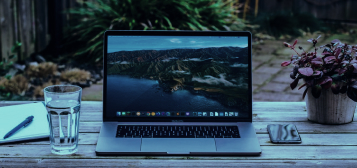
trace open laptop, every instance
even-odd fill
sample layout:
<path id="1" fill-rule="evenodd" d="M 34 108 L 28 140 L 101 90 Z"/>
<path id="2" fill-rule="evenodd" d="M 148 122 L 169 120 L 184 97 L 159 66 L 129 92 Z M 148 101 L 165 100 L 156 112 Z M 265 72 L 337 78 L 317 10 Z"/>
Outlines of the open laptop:
<path id="1" fill-rule="evenodd" d="M 96 148 L 96 154 L 101 155 L 240 155 L 261 155 L 261 149 L 252 122 L 251 34 L 247 32 L 225 32 L 207 31 L 203 32 L 191 31 L 106 31 L 104 37 L 104 75 L 103 108 L 103 122 Z"/>

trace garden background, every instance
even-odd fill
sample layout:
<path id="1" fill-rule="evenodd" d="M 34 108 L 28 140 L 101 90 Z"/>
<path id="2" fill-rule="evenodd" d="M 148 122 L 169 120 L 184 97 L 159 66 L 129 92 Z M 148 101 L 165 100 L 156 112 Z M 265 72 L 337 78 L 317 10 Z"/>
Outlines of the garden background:
<path id="1" fill-rule="evenodd" d="M 357 44 L 357 10 L 353 10 L 357 5 L 357 0 L 231 0 L 171 0 L 165 1 L 155 0 L 0 0 L 0 100 L 43 100 L 43 87 L 55 84 L 74 84 L 84 87 L 82 100 L 91 100 L 98 101 L 102 100 L 102 38 L 104 30 L 172 30 L 233 31 L 251 31 L 253 35 L 253 101 L 302 101 L 302 90 L 291 90 L 289 85 L 292 81 L 289 76 L 291 68 L 279 66 L 284 61 L 289 60 L 293 52 L 288 48 L 284 47 L 283 42 L 292 42 L 296 39 L 300 40 L 297 44 L 307 50 L 313 47 L 307 40 L 321 35 L 318 45 L 326 44 L 335 39 L 339 39 L 343 42 L 350 44 Z"/>

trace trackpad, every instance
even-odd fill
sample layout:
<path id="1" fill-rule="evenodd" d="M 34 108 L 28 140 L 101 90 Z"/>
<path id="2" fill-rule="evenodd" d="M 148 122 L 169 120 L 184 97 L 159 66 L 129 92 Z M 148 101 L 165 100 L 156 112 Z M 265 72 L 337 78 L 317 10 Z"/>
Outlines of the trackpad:
<path id="1" fill-rule="evenodd" d="M 200 139 L 192 138 L 179 138 L 181 139 L 173 138 L 142 138 L 142 143 L 141 152 L 166 152 L 169 154 L 173 154 L 177 153 L 188 154 L 191 152 L 216 152 L 215 140 L 212 138 L 198 138 Z"/>

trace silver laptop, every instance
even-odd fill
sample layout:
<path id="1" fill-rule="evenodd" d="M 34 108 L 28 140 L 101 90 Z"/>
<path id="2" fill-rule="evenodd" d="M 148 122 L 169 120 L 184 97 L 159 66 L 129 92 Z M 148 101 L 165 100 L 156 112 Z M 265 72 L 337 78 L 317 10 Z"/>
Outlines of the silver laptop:
<path id="1" fill-rule="evenodd" d="M 217 32 L 207 31 L 203 32 L 191 31 L 106 31 L 104 37 L 104 80 L 103 103 L 103 122 L 96 148 L 96 155 L 240 155 L 261 155 L 261 149 L 252 122 L 251 34 L 247 32 Z"/>

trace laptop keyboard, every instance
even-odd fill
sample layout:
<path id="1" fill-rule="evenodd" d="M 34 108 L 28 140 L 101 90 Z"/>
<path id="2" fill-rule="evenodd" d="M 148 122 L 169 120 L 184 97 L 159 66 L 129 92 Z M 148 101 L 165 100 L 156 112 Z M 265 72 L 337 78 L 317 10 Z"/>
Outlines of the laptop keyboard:
<path id="1" fill-rule="evenodd" d="M 177 126 L 163 126 L 155 125 L 157 126 L 137 125 L 118 125 L 116 137 L 119 138 L 240 138 L 238 128 L 237 126 L 181 126 L 183 125 Z"/>

